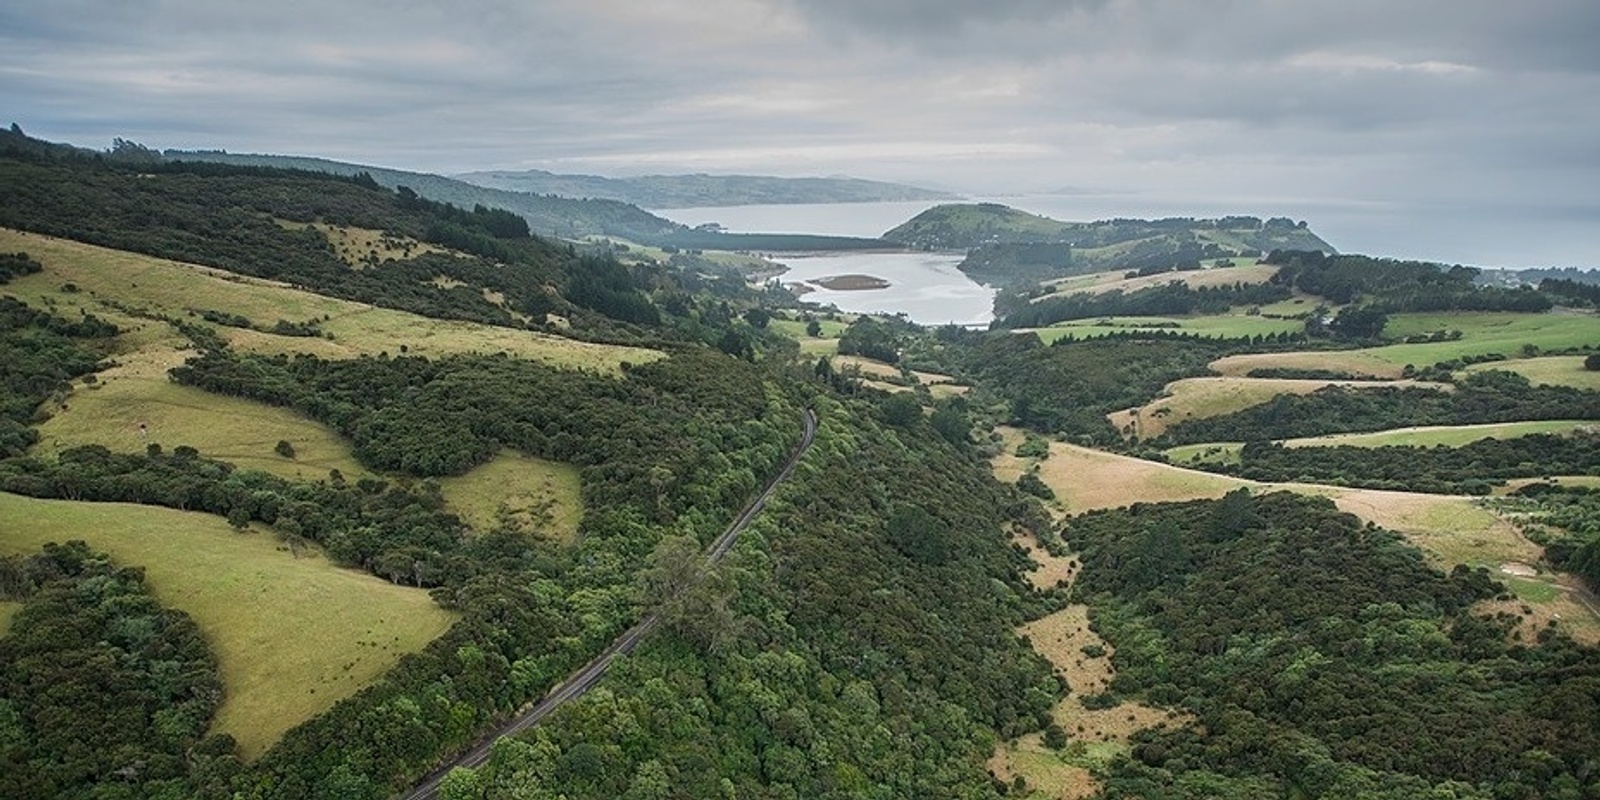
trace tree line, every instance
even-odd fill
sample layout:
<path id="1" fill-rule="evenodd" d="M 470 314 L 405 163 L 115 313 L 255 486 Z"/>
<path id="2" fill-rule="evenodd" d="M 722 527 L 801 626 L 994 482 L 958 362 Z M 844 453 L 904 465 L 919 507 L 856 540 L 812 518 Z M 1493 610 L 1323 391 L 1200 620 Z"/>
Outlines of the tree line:
<path id="1" fill-rule="evenodd" d="M 1456 384 L 1454 391 L 1411 387 L 1349 388 L 1331 385 L 1306 395 L 1279 395 L 1266 403 L 1229 414 L 1184 421 L 1167 429 L 1160 441 L 1168 446 L 1215 441 L 1260 441 L 1319 436 L 1328 434 L 1377 431 L 1417 425 L 1461 425 L 1557 419 L 1600 419 L 1600 392 L 1556 385 L 1533 386 L 1525 376 L 1503 371 L 1487 371 L 1467 376 Z"/>
<path id="2" fill-rule="evenodd" d="M 1274 442 L 1250 441 L 1241 448 L 1238 464 L 1199 465 L 1244 478 L 1269 482 L 1309 482 L 1408 491 L 1484 495 L 1506 480 L 1556 475 L 1600 474 L 1600 435 L 1579 433 L 1571 435 L 1533 434 L 1506 439 L 1487 438 L 1457 446 L 1288 446 Z"/>

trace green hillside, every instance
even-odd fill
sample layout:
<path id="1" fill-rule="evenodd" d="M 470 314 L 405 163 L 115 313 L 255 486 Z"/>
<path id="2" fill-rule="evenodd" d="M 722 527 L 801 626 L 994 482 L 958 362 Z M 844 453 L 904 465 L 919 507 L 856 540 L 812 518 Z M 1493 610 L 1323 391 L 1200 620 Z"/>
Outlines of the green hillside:
<path id="1" fill-rule="evenodd" d="M 968 250 L 969 255 L 959 268 L 983 282 L 1000 284 L 1051 279 L 1112 269 L 1153 272 L 1198 267 L 1202 261 L 1235 258 L 1253 259 L 1276 249 L 1333 252 L 1333 248 L 1301 223 L 1284 218 L 1263 219 L 1241 215 L 1215 219 L 1171 218 L 1155 220 L 1115 219 L 1092 222 L 1062 222 L 995 203 L 941 205 L 930 209 L 884 234 L 885 239 L 915 249 Z"/>
<path id="2" fill-rule="evenodd" d="M 1284 219 L 1057 222 L 993 206 L 947 208 L 953 231 L 1006 219 L 1009 271 L 1116 254 L 1123 279 L 1004 291 L 993 331 L 820 310 L 704 262 L 676 267 L 544 236 L 515 210 L 442 202 L 366 175 L 167 159 L 124 141 L 102 154 L 31 140 L 15 129 L 0 143 L 0 797 L 275 799 L 405 797 L 438 770 L 441 798 L 609 800 L 712 798 L 1364 797 L 1551 798 L 1600 794 L 1600 619 L 1588 590 L 1600 582 L 1600 496 L 1569 479 L 1600 474 L 1600 394 L 1583 381 L 1464 369 L 1491 356 L 1559 358 L 1564 371 L 1595 351 L 1594 315 L 1556 292 L 1478 286 L 1474 269 L 1281 247 L 1312 233 Z M 1577 431 L 1399 446 L 1392 441 L 1281 448 L 1270 440 L 1439 425 L 1523 432 L 1540 419 Z M 1240 441 L 1234 476 L 1173 468 L 1159 447 Z M 1271 245 L 1262 263 L 1166 275 L 1171 259 Z M 1248 372 L 1249 397 L 1184 400 L 1187 385 L 1227 369 Z M 575 674 L 584 676 L 565 703 L 535 724 L 519 714 Z M 1379 352 L 1412 354 L 1357 390 L 1337 387 Z M 454 759 L 511 729 L 468 769 Z"/>
<path id="3" fill-rule="evenodd" d="M 163 154 L 168 160 L 298 170 L 350 177 L 366 174 L 386 189 L 406 187 L 426 199 L 468 209 L 479 205 L 512 211 L 527 220 L 530 230 L 537 235 L 576 240 L 591 236 L 611 236 L 648 245 L 700 249 L 737 250 L 827 250 L 860 249 L 884 246 L 878 240 L 787 234 L 734 234 L 695 230 L 647 212 L 636 205 L 595 195 L 561 196 L 487 187 L 442 176 L 307 157 L 272 155 L 233 154 L 217 151 L 167 151 Z"/>

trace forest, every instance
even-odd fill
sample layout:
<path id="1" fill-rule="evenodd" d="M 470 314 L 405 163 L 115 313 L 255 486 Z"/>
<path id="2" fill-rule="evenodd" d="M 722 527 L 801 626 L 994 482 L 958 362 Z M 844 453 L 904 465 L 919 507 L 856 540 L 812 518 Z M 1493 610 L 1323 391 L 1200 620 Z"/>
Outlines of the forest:
<path id="1" fill-rule="evenodd" d="M 1575 798 L 1591 796 L 1600 748 L 1600 652 L 1553 634 L 1534 644 L 1509 635 L 1505 619 L 1471 614 L 1468 604 L 1501 591 L 1486 573 L 1461 567 L 1446 575 L 1433 570 L 1397 536 L 1336 510 L 1328 500 L 1280 493 L 1257 497 L 1241 489 L 1218 501 L 1149 505 L 1074 517 L 1063 534 L 1085 559 L 1084 586 L 1097 628 L 1117 649 L 1114 694 L 1183 707 L 1200 723 L 1177 731 L 1139 733 L 1132 754 L 1113 763 L 1104 785 L 1105 796 L 1157 798 L 1247 797 L 1492 798 Z"/>
<path id="2" fill-rule="evenodd" d="M 24 603 L 0 647 L 0 796 L 72 798 L 175 798 L 190 796 L 209 775 L 211 760 L 232 750 L 229 740 L 203 737 L 223 692 L 216 663 L 198 627 L 186 614 L 161 607 L 145 586 L 141 568 L 117 566 L 79 541 L 48 545 L 39 555 L 0 557 L 0 598 Z"/>

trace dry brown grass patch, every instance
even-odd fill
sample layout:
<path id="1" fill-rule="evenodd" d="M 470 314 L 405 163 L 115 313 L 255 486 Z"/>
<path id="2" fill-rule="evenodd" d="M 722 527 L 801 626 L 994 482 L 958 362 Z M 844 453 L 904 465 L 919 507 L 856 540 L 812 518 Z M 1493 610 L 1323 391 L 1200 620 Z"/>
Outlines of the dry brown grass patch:
<path id="1" fill-rule="evenodd" d="M 1233 413 L 1268 402 L 1276 396 L 1286 394 L 1305 395 L 1332 385 L 1354 388 L 1409 387 L 1448 388 L 1445 384 L 1420 382 L 1409 380 L 1375 381 L 1277 379 L 1225 376 L 1187 378 L 1171 382 L 1164 388 L 1163 396 L 1139 408 L 1112 412 L 1106 417 L 1116 429 L 1149 440 L 1181 422 Z"/>
<path id="2" fill-rule="evenodd" d="M 1246 354 L 1224 357 L 1209 364 L 1213 371 L 1225 376 L 1244 377 L 1253 369 L 1264 368 L 1293 369 L 1317 369 L 1335 371 L 1381 379 L 1400 379 L 1404 365 L 1394 364 L 1365 351 L 1331 351 L 1327 352 L 1301 352 Z"/>

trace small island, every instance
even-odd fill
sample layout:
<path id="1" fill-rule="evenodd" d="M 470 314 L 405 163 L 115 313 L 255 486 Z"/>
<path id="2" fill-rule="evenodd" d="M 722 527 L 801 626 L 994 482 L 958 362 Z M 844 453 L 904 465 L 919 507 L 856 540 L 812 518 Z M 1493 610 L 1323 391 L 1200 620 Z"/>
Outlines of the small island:
<path id="1" fill-rule="evenodd" d="M 892 285 L 889 281 L 875 276 L 856 274 L 847 274 L 826 277 L 809 282 L 815 285 L 831 290 L 840 291 L 851 291 L 874 290 L 887 288 Z"/>

